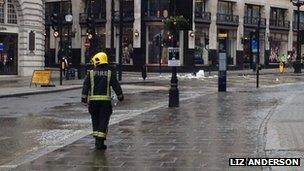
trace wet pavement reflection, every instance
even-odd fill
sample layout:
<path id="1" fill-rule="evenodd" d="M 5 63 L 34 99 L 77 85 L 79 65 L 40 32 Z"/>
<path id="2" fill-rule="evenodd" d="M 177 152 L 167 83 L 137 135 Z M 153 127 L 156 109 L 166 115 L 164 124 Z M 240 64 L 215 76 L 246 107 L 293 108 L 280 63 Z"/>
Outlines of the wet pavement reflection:
<path id="1" fill-rule="evenodd" d="M 200 97 L 183 101 L 180 108 L 172 109 L 165 107 L 145 113 L 134 118 L 112 125 L 109 130 L 108 143 L 108 150 L 99 154 L 94 148 L 94 140 L 89 136 L 81 139 L 72 144 L 48 154 L 39 159 L 18 168 L 19 169 L 39 170 L 43 169 L 54 170 L 95 170 L 99 168 L 114 170 L 165 170 L 175 168 L 179 170 L 190 170 L 194 169 L 203 170 L 221 170 L 228 167 L 228 158 L 233 157 L 257 157 L 260 155 L 257 149 L 259 137 L 259 126 L 269 111 L 278 101 L 278 99 L 264 97 L 257 93 L 243 92 L 230 92 L 221 94 L 215 93 Z"/>
<path id="2" fill-rule="evenodd" d="M 294 94 L 303 89 L 303 84 L 295 85 L 277 86 L 276 78 L 261 75 L 265 87 L 256 91 L 254 80 L 250 77 L 240 81 L 238 77 L 231 78 L 227 93 L 217 93 L 217 78 L 202 80 L 194 79 L 190 81 L 188 79 L 180 80 L 179 84 L 181 101 L 179 108 L 167 108 L 168 102 L 168 80 L 162 80 L 152 85 L 126 85 L 127 92 L 124 102 L 119 103 L 114 109 L 107 143 L 109 149 L 104 152 L 94 150 L 94 141 L 90 134 L 68 145 L 21 165 L 13 170 L 119 170 L 234 170 L 260 170 L 268 168 L 257 167 L 237 168 L 228 166 L 228 159 L 232 157 L 253 157 L 280 156 L 280 152 L 265 152 L 266 140 L 265 130 L 273 110 L 285 103 L 284 96 L 290 93 Z M 1 124 L 8 126 L 1 133 L 0 145 L 7 143 L 6 148 L 11 148 L 15 146 L 30 147 L 39 147 L 38 142 L 48 146 L 57 146 L 64 145 L 63 141 L 71 137 L 67 135 L 80 134 L 76 131 L 90 130 L 90 120 L 86 110 L 79 102 L 79 97 L 75 90 L 71 92 L 54 96 L 60 96 L 64 97 L 58 102 L 54 102 L 47 96 L 34 98 L 42 104 L 49 103 L 40 107 L 34 108 L 12 117 L 6 113 L 1 119 Z M 14 155 L 19 152 L 4 149 L 2 154 Z M 281 80 L 292 84 L 298 80 L 290 78 Z M 31 140 L 27 143 L 26 138 L 34 139 L 30 136 L 39 137 L 36 142 Z M 1 105 L 3 111 L 12 109 Z M 2 163 L 7 163 L 7 158 L 3 157 Z M 17 139 L 12 139 L 11 133 Z M 17 141 L 20 145 L 14 145 Z"/>

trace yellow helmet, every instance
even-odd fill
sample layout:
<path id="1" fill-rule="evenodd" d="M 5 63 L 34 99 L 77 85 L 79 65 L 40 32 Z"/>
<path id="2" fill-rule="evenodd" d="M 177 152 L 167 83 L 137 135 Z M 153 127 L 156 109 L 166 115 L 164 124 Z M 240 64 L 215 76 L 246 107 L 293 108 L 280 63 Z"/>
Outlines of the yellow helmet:
<path id="1" fill-rule="evenodd" d="M 108 64 L 108 58 L 107 54 L 103 52 L 100 52 L 96 54 L 96 56 L 95 54 L 91 60 L 92 62 L 95 67 L 98 65 L 104 64 Z"/>

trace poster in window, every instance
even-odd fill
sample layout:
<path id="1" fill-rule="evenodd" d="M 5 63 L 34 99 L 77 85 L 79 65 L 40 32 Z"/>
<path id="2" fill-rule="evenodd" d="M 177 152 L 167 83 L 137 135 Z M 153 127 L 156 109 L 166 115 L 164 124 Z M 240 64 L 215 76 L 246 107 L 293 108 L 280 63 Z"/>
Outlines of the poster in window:
<path id="1" fill-rule="evenodd" d="M 279 54 L 280 42 L 278 41 L 271 41 L 270 44 L 270 51 L 269 64 L 277 64 L 279 61 Z"/>

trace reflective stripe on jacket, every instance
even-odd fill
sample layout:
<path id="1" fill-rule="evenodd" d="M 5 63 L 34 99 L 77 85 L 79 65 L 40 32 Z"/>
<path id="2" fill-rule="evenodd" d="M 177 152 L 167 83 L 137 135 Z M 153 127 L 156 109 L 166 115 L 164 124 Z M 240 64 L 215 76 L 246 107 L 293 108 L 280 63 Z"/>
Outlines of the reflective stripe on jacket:
<path id="1" fill-rule="evenodd" d="M 111 102 L 111 91 L 110 87 L 112 87 L 114 91 L 118 98 L 119 99 L 123 99 L 123 93 L 120 85 L 116 77 L 115 71 L 112 71 L 108 66 L 104 66 L 100 65 L 102 66 L 97 67 L 93 70 L 88 71 L 83 83 L 83 86 L 81 100 L 83 103 L 87 103 L 90 101 L 98 101 L 107 103 Z"/>
<path id="2" fill-rule="evenodd" d="M 111 101 L 111 97 L 110 84 L 111 76 L 111 72 L 109 69 L 107 72 L 107 86 L 106 95 L 95 95 L 94 92 L 94 88 L 95 84 L 94 79 L 94 71 L 92 70 L 89 71 L 90 75 L 90 83 L 91 87 L 90 92 L 88 98 L 89 101 Z"/>

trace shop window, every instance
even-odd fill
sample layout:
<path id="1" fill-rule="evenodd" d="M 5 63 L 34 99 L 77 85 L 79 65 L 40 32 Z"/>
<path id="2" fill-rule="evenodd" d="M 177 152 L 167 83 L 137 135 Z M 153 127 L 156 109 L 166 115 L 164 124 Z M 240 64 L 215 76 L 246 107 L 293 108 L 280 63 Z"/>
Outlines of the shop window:
<path id="1" fill-rule="evenodd" d="M 209 38 L 208 31 L 209 33 L 208 28 L 199 27 L 197 26 L 195 30 L 196 30 L 195 35 L 195 64 L 198 65 L 204 65 L 208 64 L 208 47 L 207 42 Z"/>
<path id="2" fill-rule="evenodd" d="M 16 12 L 14 6 L 12 2 L 12 0 L 7 0 L 7 23 L 13 24 L 17 24 L 17 17 Z"/>
<path id="3" fill-rule="evenodd" d="M 150 64 L 154 64 L 158 65 L 160 63 L 166 65 L 168 64 L 168 47 L 172 46 L 173 47 L 178 47 L 179 45 L 179 35 L 172 35 L 168 30 L 164 30 L 164 27 L 159 25 L 152 25 L 148 27 L 148 38 L 147 42 L 148 58 L 148 63 Z M 160 34 L 161 36 L 162 43 L 160 45 L 159 40 L 158 42 Z"/>
<path id="4" fill-rule="evenodd" d="M 15 74 L 17 74 L 17 62 L 18 60 L 17 55 L 18 57 L 17 51 L 18 53 L 17 46 L 18 34 L 11 34 L 7 33 L 9 34 L 0 34 L 0 41 L 3 45 L 4 47 L 3 51 L 0 51 L 0 75 Z"/>
<path id="5" fill-rule="evenodd" d="M 133 65 L 134 54 L 133 45 L 133 26 L 129 25 L 131 26 L 124 27 L 123 30 L 123 48 L 122 50 L 123 54 L 122 59 L 122 63 L 125 65 Z"/>
<path id="6" fill-rule="evenodd" d="M 269 64 L 277 64 L 279 61 L 279 57 L 283 55 L 287 55 L 288 41 L 288 35 L 286 34 L 275 33 L 271 33 L 270 36 L 270 51 Z"/>

